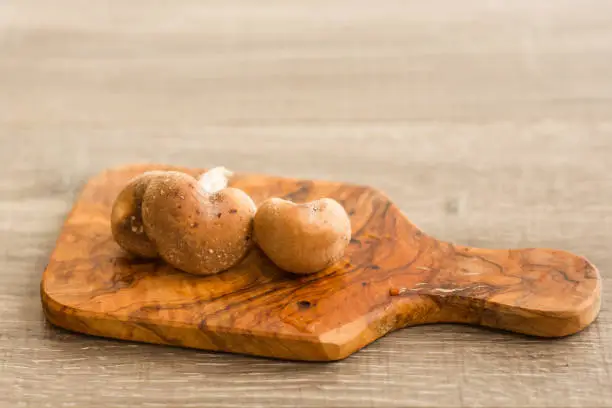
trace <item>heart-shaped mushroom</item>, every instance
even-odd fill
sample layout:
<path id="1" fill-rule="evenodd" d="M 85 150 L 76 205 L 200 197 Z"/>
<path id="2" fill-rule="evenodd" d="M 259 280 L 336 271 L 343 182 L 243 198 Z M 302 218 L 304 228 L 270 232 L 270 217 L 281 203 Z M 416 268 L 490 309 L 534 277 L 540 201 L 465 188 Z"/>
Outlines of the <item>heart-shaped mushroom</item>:
<path id="1" fill-rule="evenodd" d="M 230 268 L 242 260 L 252 245 L 252 224 L 256 206 L 249 196 L 241 190 L 227 187 L 226 169 L 216 168 L 205 174 L 199 181 L 187 174 L 175 171 L 157 172 L 153 175 L 132 182 L 119 196 L 112 213 L 122 214 L 120 208 L 124 205 L 134 217 L 139 246 L 148 241 L 150 252 L 144 251 L 134 245 L 125 245 L 124 233 L 115 235 L 115 239 L 124 249 L 141 256 L 154 252 L 171 265 L 186 272 L 199 275 L 208 275 L 217 273 Z M 132 197 L 134 203 L 121 204 L 119 198 Z M 121 231 L 122 228 L 113 227 L 113 231 Z M 125 219 L 125 214 L 123 218 L 118 216 L 114 220 Z"/>
<path id="2" fill-rule="evenodd" d="M 308 274 L 322 270 L 336 262 L 342 257 L 351 237 L 351 225 L 349 217 L 343 207 L 336 200 L 325 198 L 302 204 L 298 204 L 278 198 L 272 198 L 261 204 L 255 216 L 254 223 L 254 236 L 257 243 L 267 256 L 279 267 L 287 271 L 299 274 Z"/>

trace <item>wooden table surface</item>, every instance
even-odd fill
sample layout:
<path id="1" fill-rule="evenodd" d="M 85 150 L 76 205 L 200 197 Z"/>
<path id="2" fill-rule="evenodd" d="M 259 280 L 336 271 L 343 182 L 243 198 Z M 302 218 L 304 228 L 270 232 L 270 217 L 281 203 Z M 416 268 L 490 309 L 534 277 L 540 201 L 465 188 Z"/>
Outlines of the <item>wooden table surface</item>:
<path id="1" fill-rule="evenodd" d="M 54 1 L 4 0 L 0 5 L 0 257 L 0 406 L 128 407 L 139 406 L 280 407 L 303 406 L 349 407 L 464 406 L 612 406 L 612 315 L 606 296 L 612 289 L 612 4 L 606 0 L 510 1 L 445 0 L 380 2 L 353 0 L 272 1 Z M 57 330 L 44 321 L 39 299 L 39 280 L 62 223 L 85 180 L 108 166 L 147 161 L 194 166 L 225 165 L 235 170 L 339 180 L 374 185 L 389 194 L 418 226 L 441 239 L 482 247 L 556 247 L 585 255 L 600 267 L 604 280 L 604 302 L 598 322 L 577 336 L 555 341 L 453 325 L 418 327 L 395 332 L 342 362 L 327 364 L 295 363 L 98 339 Z"/>

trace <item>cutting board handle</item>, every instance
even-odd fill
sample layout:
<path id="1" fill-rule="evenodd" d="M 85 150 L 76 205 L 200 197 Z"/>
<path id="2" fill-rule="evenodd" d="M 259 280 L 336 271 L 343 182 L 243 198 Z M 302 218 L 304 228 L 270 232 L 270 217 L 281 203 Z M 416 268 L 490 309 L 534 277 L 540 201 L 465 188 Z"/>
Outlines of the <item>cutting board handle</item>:
<path id="1" fill-rule="evenodd" d="M 396 314 L 406 320 L 399 319 L 398 324 L 404 326 L 425 323 L 447 322 L 473 324 L 544 337 L 558 337 L 573 334 L 585 328 L 596 318 L 600 305 L 601 279 L 596 267 L 582 257 L 563 251 L 548 249 L 493 250 L 468 247 L 439 242 L 430 237 L 420 237 L 420 254 L 429 253 L 427 258 L 417 256 L 408 273 L 421 274 L 419 281 L 415 281 L 410 287 L 392 287 L 389 294 L 396 300 Z"/>

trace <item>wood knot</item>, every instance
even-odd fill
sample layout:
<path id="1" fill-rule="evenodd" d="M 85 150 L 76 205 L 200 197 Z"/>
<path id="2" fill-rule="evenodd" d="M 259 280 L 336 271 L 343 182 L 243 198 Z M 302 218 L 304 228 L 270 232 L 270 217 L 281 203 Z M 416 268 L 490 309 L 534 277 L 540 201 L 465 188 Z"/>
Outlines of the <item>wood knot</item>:
<path id="1" fill-rule="evenodd" d="M 304 310 L 309 308 L 312 306 L 311 302 L 310 302 L 306 300 L 302 300 L 302 301 L 297 302 L 298 308 L 302 310 Z"/>

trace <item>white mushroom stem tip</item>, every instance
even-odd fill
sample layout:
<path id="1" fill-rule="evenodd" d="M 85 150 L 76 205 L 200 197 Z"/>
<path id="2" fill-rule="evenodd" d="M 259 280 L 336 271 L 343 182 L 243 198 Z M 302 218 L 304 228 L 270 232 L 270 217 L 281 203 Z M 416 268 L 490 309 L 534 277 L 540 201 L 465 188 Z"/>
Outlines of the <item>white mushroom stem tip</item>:
<path id="1" fill-rule="evenodd" d="M 220 166 L 221 167 L 216 167 L 208 171 L 200 176 L 198 183 L 203 190 L 208 193 L 214 193 L 224 189 L 228 186 L 229 178 L 233 176 L 234 173 L 224 167 Z"/>

